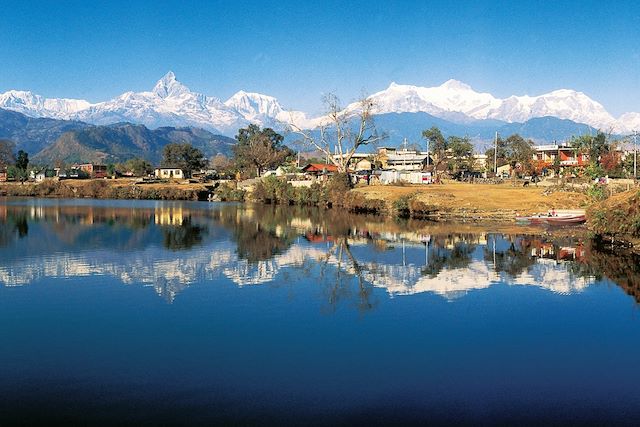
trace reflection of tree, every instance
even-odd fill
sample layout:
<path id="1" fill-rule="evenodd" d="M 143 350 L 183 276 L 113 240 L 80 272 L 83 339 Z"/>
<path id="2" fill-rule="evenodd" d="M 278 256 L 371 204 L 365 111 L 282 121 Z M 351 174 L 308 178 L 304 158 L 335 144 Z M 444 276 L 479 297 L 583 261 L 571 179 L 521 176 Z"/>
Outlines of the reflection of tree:
<path id="1" fill-rule="evenodd" d="M 19 239 L 20 238 L 27 237 L 29 228 L 27 220 L 26 213 L 22 212 L 19 216 L 18 214 L 14 219 L 15 229 L 17 231 Z"/>
<path id="2" fill-rule="evenodd" d="M 207 227 L 192 224 L 192 219 L 190 215 L 189 217 L 184 218 L 181 225 L 177 226 L 163 226 L 161 227 L 163 235 L 163 243 L 166 248 L 173 250 L 181 250 L 190 248 L 201 243 L 204 235 L 206 235 L 208 231 Z"/>
<path id="3" fill-rule="evenodd" d="M 29 229 L 26 212 L 21 210 L 15 212 L 9 213 L 6 218 L 6 221 L 0 222 L 0 247 L 9 245 L 15 239 L 16 233 L 18 238 L 22 238 L 27 237 Z"/>
<path id="4" fill-rule="evenodd" d="M 476 245 L 468 243 L 462 239 L 454 242 L 453 247 L 449 249 L 444 246 L 444 242 L 437 237 L 434 237 L 433 242 L 431 246 L 432 248 L 429 253 L 428 264 L 422 268 L 422 274 L 427 276 L 434 277 L 441 271 L 446 268 L 455 269 L 467 268 L 472 262 L 472 254 L 476 247 Z M 455 237 L 463 238 L 463 236 L 457 236 Z"/>
<path id="5" fill-rule="evenodd" d="M 331 310 L 334 312 L 338 304 L 342 301 L 346 301 L 355 300 L 355 304 L 359 311 L 364 312 L 375 308 L 377 304 L 373 294 L 373 285 L 365 280 L 363 268 L 353 255 L 349 246 L 346 236 L 342 236 L 335 239 L 333 245 L 327 252 L 322 265 L 321 273 L 322 283 L 326 284 L 327 299 Z M 334 260 L 336 264 L 332 270 L 334 275 L 333 279 L 328 277 L 328 268 L 330 260 Z M 353 289 L 354 279 L 357 286 Z"/>
<path id="6" fill-rule="evenodd" d="M 626 293 L 634 298 L 640 304 L 640 255 L 623 250 L 612 250 L 599 247 L 591 249 L 588 259 L 589 266 L 596 272 L 596 276 L 600 275 L 605 276 L 622 288 Z"/>
<path id="7" fill-rule="evenodd" d="M 536 259 L 526 250 L 529 248 L 526 241 L 523 241 L 515 236 L 500 236 L 493 234 L 492 241 L 487 244 L 484 249 L 484 259 L 494 264 L 494 268 L 497 273 L 504 272 L 513 277 L 517 276 L 527 270 L 536 263 Z M 507 250 L 495 251 L 495 244 L 498 238 L 505 238 L 509 243 Z"/>
<path id="8" fill-rule="evenodd" d="M 292 238 L 284 236 L 280 238 L 273 229 L 266 229 L 259 223 L 249 224 L 238 227 L 234 230 L 234 235 L 237 245 L 237 251 L 239 258 L 245 259 L 250 262 L 254 262 L 268 260 L 288 249 L 292 243 Z"/>

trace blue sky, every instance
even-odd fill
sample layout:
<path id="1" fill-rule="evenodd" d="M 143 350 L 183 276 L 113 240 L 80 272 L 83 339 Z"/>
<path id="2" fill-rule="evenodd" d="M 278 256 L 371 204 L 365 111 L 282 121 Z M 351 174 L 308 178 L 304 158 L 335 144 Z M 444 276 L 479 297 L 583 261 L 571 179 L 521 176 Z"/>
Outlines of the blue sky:
<path id="1" fill-rule="evenodd" d="M 130 1 L 91 2 L 87 1 L 0 1 L 0 91 L 25 88 L 48 97 L 72 97 L 101 102 L 128 90 L 147 90 L 170 69 L 192 90 L 226 99 L 238 90 L 256 91 L 277 97 L 285 107 L 313 112 L 321 110 L 321 93 L 334 92 L 346 102 L 355 99 L 364 91 L 370 93 L 385 89 L 391 81 L 431 87 L 454 77 L 478 90 L 502 97 L 513 95 L 536 95 L 563 87 L 582 91 L 604 105 L 615 117 L 626 111 L 640 111 L 640 4 L 630 1 L 458 1 L 329 1 L 307 2 L 284 0 L 274 2 L 212 1 L 208 2 Z"/>

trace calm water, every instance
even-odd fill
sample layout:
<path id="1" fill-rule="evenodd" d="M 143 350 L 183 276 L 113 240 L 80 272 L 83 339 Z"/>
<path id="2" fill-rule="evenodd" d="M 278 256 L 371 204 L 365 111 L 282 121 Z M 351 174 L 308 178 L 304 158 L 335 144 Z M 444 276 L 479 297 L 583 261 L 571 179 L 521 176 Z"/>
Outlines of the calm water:
<path id="1" fill-rule="evenodd" d="M 640 312 L 635 297 L 640 291 L 640 268 L 637 256 L 601 252 L 579 239 L 550 237 L 544 229 L 494 229 L 472 225 L 390 221 L 334 211 L 326 212 L 215 204 L 118 201 L 0 200 L 0 422 L 181 423 L 271 423 L 368 424 L 446 422 L 637 422 L 640 411 Z"/>

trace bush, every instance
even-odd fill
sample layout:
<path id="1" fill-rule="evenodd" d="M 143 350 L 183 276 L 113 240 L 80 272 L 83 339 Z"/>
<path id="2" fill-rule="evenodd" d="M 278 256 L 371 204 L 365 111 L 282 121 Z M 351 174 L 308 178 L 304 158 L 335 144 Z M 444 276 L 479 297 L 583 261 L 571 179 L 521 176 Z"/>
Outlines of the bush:
<path id="1" fill-rule="evenodd" d="M 605 185 L 599 184 L 593 184 L 592 186 L 588 188 L 586 193 L 592 200 L 596 201 L 600 201 L 604 200 L 608 197 L 607 193 L 607 189 Z"/>
<path id="2" fill-rule="evenodd" d="M 416 193 L 408 194 L 409 195 L 402 196 L 393 202 L 393 208 L 397 213 L 398 216 L 403 217 L 410 217 L 410 204 L 411 200 L 415 198 Z"/>
<path id="3" fill-rule="evenodd" d="M 293 186 L 286 181 L 286 180 L 271 176 L 260 181 L 255 185 L 252 197 L 256 200 L 268 204 L 291 204 L 296 198 Z"/>
<path id="4" fill-rule="evenodd" d="M 245 201 L 246 192 L 244 190 L 236 188 L 235 185 L 228 183 L 223 183 L 218 186 L 213 192 L 218 196 L 220 200 L 225 201 Z"/>

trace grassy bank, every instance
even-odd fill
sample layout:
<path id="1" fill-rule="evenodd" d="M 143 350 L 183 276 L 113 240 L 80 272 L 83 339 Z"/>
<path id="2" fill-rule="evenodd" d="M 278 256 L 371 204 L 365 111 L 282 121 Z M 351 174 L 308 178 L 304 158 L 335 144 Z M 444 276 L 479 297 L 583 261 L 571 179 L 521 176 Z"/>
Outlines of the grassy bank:
<path id="1" fill-rule="evenodd" d="M 295 188 L 283 181 L 273 178 L 258 183 L 250 198 L 256 201 L 266 203 L 325 206 L 340 207 L 350 211 L 379 213 L 394 216 L 417 218 L 441 219 L 501 220 L 514 221 L 516 214 L 532 214 L 553 209 L 572 209 L 585 208 L 589 203 L 589 198 L 585 193 L 564 191 L 555 191 L 551 188 L 512 186 L 508 184 L 493 185 L 450 182 L 444 185 L 434 185 L 364 186 L 350 189 L 344 180 L 332 179 L 324 186 L 316 184 L 309 188 Z"/>
<path id="2" fill-rule="evenodd" d="M 11 197 L 40 197 L 63 198 L 129 199 L 168 200 L 206 200 L 210 190 L 207 186 L 200 184 L 181 184 L 169 182 L 163 183 L 141 184 L 132 179 L 125 179 L 111 180 L 97 179 L 95 180 L 66 180 L 62 181 L 46 180 L 40 183 L 27 182 L 23 184 L 17 183 L 5 183 L 0 186 L 0 194 Z"/>
<path id="3" fill-rule="evenodd" d="M 588 212 L 589 222 L 589 228 L 597 239 L 625 246 L 633 246 L 636 251 L 640 251 L 640 192 L 637 188 L 622 193 L 614 195 L 606 200 L 595 204 L 589 208 Z"/>
<path id="4" fill-rule="evenodd" d="M 247 194 L 232 183 L 217 185 L 215 192 L 219 200 L 227 201 L 247 199 L 267 204 L 277 204 L 339 208 L 354 212 L 364 212 L 414 218 L 513 221 L 516 214 L 531 214 L 554 209 L 572 209 L 588 207 L 590 200 L 586 194 L 577 192 L 555 191 L 549 188 L 512 186 L 508 184 L 492 185 L 451 182 L 441 185 L 362 186 L 351 190 L 345 179 L 337 175 L 325 185 L 315 184 L 310 187 L 295 188 L 283 180 L 271 178 L 258 182 L 251 193 Z M 7 183 L 0 186 L 0 194 L 11 196 L 42 197 L 174 200 L 205 200 L 215 190 L 213 185 L 195 184 L 172 182 L 142 184 L 132 179 L 112 180 L 72 180 L 58 181 L 50 180 L 39 183 Z"/>

